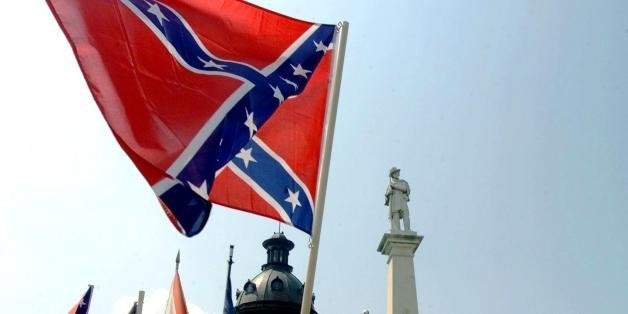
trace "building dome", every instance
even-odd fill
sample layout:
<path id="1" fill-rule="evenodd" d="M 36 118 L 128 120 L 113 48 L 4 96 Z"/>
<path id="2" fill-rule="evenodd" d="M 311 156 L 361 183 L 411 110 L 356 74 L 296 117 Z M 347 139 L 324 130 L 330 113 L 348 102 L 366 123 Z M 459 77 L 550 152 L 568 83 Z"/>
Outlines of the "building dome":
<path id="1" fill-rule="evenodd" d="M 297 277 L 292 274 L 292 268 L 288 263 L 289 251 L 294 248 L 294 243 L 286 238 L 283 233 L 274 233 L 272 237 L 264 241 L 263 244 L 267 251 L 267 263 L 262 266 L 262 272 L 246 282 L 243 287 L 243 291 L 238 290 L 236 294 L 237 299 L 235 308 L 237 314 L 268 314 L 272 313 L 289 314 L 296 314 L 300 313 L 300 308 L 303 295 L 303 284 Z M 312 309 L 311 314 L 317 314 L 316 310 Z"/>

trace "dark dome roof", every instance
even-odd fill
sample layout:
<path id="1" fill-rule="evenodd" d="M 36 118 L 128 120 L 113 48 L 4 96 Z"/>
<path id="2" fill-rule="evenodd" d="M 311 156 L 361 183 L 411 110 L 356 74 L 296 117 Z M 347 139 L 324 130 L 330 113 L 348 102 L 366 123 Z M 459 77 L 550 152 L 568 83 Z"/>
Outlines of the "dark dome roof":
<path id="1" fill-rule="evenodd" d="M 302 299 L 303 289 L 303 285 L 299 279 L 291 273 L 272 269 L 267 269 L 248 281 L 244 286 L 244 290 L 240 295 L 237 301 L 237 305 L 258 301 L 280 301 L 300 304 Z"/>
<path id="2" fill-rule="evenodd" d="M 294 248 L 294 243 L 286 238 L 282 233 L 274 233 L 272 237 L 264 241 L 263 244 L 267 251 L 267 263 L 262 266 L 262 272 L 246 282 L 243 287 L 243 291 L 237 291 L 236 313 L 240 314 L 293 313 L 299 313 L 303 294 L 303 284 L 297 277 L 292 274 L 292 268 L 288 263 L 289 251 Z M 310 313 L 318 314 L 313 308 Z"/>

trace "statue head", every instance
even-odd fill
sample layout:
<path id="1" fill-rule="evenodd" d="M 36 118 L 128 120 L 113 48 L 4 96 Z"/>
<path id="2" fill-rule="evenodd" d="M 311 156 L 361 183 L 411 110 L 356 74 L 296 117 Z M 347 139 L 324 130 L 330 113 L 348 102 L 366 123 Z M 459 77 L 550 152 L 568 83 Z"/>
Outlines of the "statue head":
<path id="1" fill-rule="evenodd" d="M 389 171 L 389 177 L 391 177 L 397 179 L 399 178 L 400 173 L 400 169 L 396 167 L 392 167 Z"/>

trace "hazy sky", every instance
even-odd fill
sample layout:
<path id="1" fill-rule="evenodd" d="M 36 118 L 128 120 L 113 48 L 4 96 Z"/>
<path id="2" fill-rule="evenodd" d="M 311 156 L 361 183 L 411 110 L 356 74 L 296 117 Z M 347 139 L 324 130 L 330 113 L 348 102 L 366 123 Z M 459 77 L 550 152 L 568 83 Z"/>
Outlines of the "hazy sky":
<path id="1" fill-rule="evenodd" d="M 628 313 L 628 1 L 348 1 L 256 0 L 258 4 L 295 17 L 327 23 L 348 20 L 350 28 L 315 288 L 317 310 L 322 314 L 359 313 L 366 307 L 374 314 L 386 312 L 386 259 L 375 250 L 387 226 L 387 210 L 383 204 L 388 169 L 395 164 L 412 187 L 411 226 L 426 237 L 414 257 L 421 314 L 464 313 Z M 89 92 L 66 40 L 44 1 L 11 1 L 0 23 L 3 42 L 0 51 L 0 142 L 4 179 L 0 183 L 0 303 L 5 313 L 65 313 L 91 284 L 96 285 L 90 314 L 126 313 L 140 288 L 148 291 L 146 314 L 161 313 L 172 278 L 176 251 L 182 249 L 181 278 L 188 303 L 196 305 L 191 313 L 222 313 L 228 245 L 236 245 L 232 278 L 234 290 L 258 273 L 266 255 L 260 243 L 278 229 L 276 222 L 216 206 L 204 231 L 192 240 L 178 234 L 167 220 L 148 185 L 116 143 Z M 308 252 L 308 235 L 286 226 L 285 234 L 297 244 L 290 257 L 297 276 L 303 280 Z"/>

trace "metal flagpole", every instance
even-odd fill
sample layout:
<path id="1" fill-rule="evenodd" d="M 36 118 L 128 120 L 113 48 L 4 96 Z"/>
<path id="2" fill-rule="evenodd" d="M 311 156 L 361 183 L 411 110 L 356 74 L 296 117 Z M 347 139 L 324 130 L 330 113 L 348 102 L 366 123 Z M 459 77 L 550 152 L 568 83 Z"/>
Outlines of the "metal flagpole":
<path id="1" fill-rule="evenodd" d="M 223 308 L 223 314 L 233 314 L 234 312 L 233 303 L 231 293 L 231 286 L 230 275 L 233 262 L 234 264 L 233 257 L 234 245 L 230 245 L 229 258 L 228 263 L 227 282 L 226 280 L 225 298 Z"/>
<path id="2" fill-rule="evenodd" d="M 142 290 L 140 290 L 138 296 L 138 298 L 136 310 L 136 314 L 142 314 L 143 305 L 144 301 L 144 296 L 145 292 Z"/>
<path id="3" fill-rule="evenodd" d="M 324 207 L 326 192 L 328 175 L 337 108 L 341 82 L 341 78 L 349 24 L 345 21 L 339 23 L 337 30 L 337 36 L 334 42 L 330 86 L 327 102 L 321 156 L 322 158 L 319 165 L 319 179 L 317 183 L 317 193 L 315 203 L 315 209 L 311 237 L 311 246 L 300 314 L 310 314 L 311 308 L 313 285 L 315 273 Z"/>

